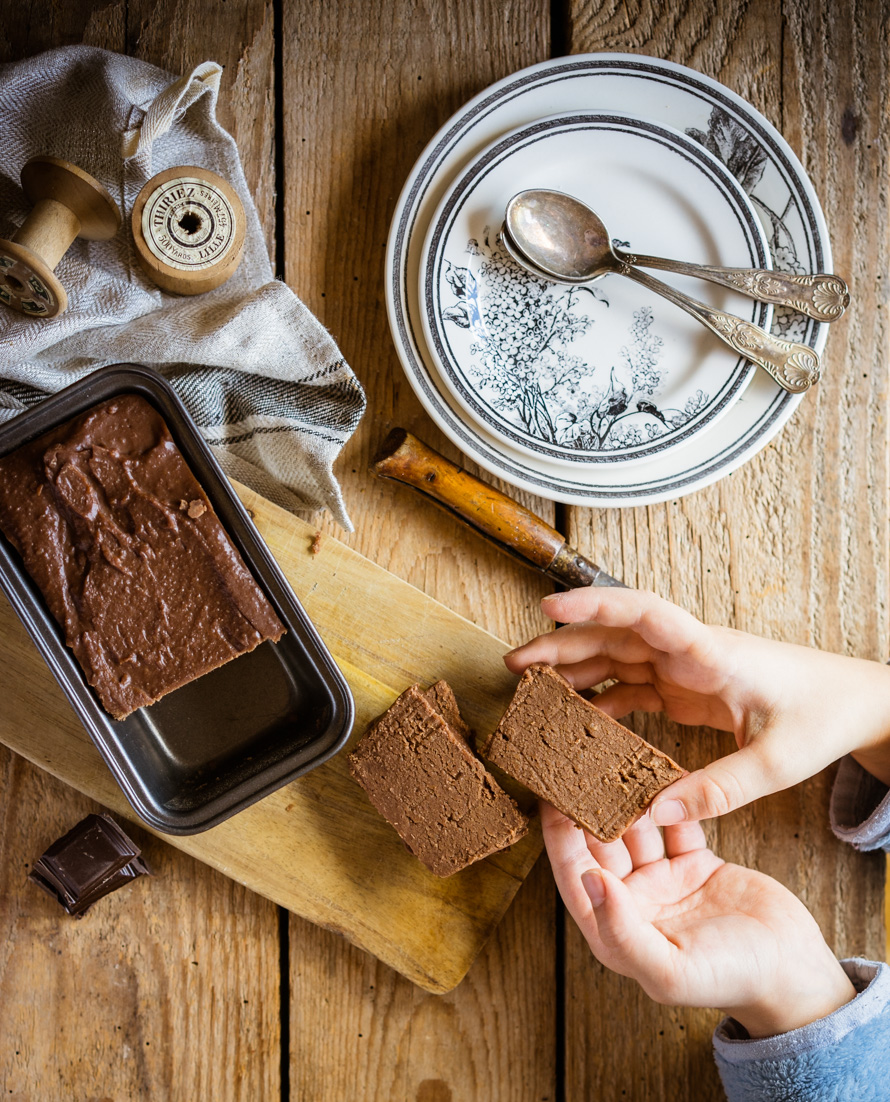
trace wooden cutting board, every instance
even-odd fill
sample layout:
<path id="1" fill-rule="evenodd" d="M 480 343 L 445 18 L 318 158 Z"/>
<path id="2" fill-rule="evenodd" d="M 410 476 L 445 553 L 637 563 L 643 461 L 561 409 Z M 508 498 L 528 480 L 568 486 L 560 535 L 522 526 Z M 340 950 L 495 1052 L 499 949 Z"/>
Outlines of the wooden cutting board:
<path id="1" fill-rule="evenodd" d="M 444 993 L 458 984 L 504 914 L 543 845 L 537 825 L 516 845 L 444 880 L 434 876 L 407 851 L 393 829 L 377 813 L 347 771 L 346 749 L 327 763 L 208 832 L 187 837 L 158 836 L 295 913 L 345 936 L 430 992 Z M 504 643 L 331 537 L 322 536 L 317 555 L 311 551 L 315 529 L 242 486 L 235 485 L 258 528 L 347 679 L 356 700 L 356 722 L 351 741 L 410 684 L 445 678 L 452 686 L 467 720 L 481 736 L 493 730 L 516 684 L 503 665 Z M 121 815 L 140 823 L 9 604 L 0 597 L 0 667 L 3 671 L 4 701 L 0 717 L 0 742 Z"/>

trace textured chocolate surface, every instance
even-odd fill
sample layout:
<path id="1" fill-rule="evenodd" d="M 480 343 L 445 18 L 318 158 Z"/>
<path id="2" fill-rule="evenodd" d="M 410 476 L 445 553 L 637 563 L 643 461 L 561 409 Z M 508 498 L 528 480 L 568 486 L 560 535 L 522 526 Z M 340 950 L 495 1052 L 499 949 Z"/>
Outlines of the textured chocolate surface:
<path id="1" fill-rule="evenodd" d="M 482 752 L 483 756 L 601 840 L 606 842 L 618 839 L 662 789 L 683 775 L 683 770 L 666 755 L 586 701 L 552 667 L 536 665 L 525 671 L 507 711 Z"/>
<path id="2" fill-rule="evenodd" d="M 0 459 L 0 528 L 18 551 L 106 710 L 119 719 L 233 658 L 283 634 L 283 625 L 248 571 L 158 413 L 144 398 L 131 393 L 105 402 Z"/>
<path id="3" fill-rule="evenodd" d="M 438 712 L 453 731 L 462 737 L 471 750 L 475 750 L 473 733 L 460 714 L 456 698 L 449 684 L 443 680 L 438 680 L 430 689 L 426 690 L 423 694 L 428 703 Z"/>
<path id="4" fill-rule="evenodd" d="M 440 685 L 436 692 L 423 692 L 413 685 L 369 728 L 349 758 L 351 773 L 364 788 L 375 808 L 393 825 L 410 850 L 438 876 L 447 876 L 517 841 L 527 832 L 528 820 L 509 795 L 502 790 L 468 746 L 465 735 L 457 732 L 435 708 L 433 701 L 442 701 L 450 713 L 454 694 L 444 692 Z"/>
<path id="5" fill-rule="evenodd" d="M 141 851 L 110 816 L 91 814 L 51 845 L 34 866 L 28 877 L 55 898 L 69 914 L 81 916 L 98 900 L 142 875 L 150 875 L 151 871 L 141 857 Z"/>

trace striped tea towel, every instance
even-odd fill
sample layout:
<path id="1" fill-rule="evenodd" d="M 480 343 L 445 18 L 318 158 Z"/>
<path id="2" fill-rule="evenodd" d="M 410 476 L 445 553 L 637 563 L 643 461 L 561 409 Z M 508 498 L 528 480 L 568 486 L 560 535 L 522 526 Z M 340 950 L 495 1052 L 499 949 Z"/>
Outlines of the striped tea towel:
<path id="1" fill-rule="evenodd" d="M 259 220 L 246 184 L 235 143 L 215 119 L 221 66 L 207 61 L 180 79 L 142 61 L 95 48 L 75 45 L 0 67 L 0 237 L 12 237 L 31 209 L 19 182 L 20 169 L 34 155 L 49 155 L 76 163 L 103 183 L 120 206 L 125 225 L 111 241 L 75 241 L 55 270 L 70 299 L 67 312 L 52 320 L 31 319 L 0 306 L 0 422 L 99 367 L 118 362 L 147 363 L 162 372 L 176 389 L 227 473 L 296 513 L 327 506 L 343 527 L 351 527 L 331 465 L 360 420 L 365 404 L 363 391 L 329 334 L 286 285 L 274 279 Z M 144 275 L 135 258 L 129 222 L 133 202 L 144 184 L 158 172 L 181 164 L 208 167 L 230 183 L 244 204 L 247 226 L 243 258 L 237 272 L 220 287 L 201 296 L 180 297 L 163 292 Z"/>

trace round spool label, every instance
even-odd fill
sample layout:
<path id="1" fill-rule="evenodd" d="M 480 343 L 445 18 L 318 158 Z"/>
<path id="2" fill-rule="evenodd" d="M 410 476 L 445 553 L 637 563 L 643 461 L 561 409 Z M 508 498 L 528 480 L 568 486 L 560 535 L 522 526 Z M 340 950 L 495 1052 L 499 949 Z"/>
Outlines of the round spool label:
<path id="1" fill-rule="evenodd" d="M 52 288 L 43 280 L 18 256 L 11 256 L 0 251 L 0 301 L 26 314 L 37 317 L 54 317 L 59 311 L 59 304 Z"/>
<path id="2" fill-rule="evenodd" d="M 162 262 L 172 268 L 184 271 L 200 271 L 219 264 L 229 253 L 235 242 L 237 225 L 235 211 L 226 196 L 215 185 L 195 177 L 179 177 L 162 184 L 149 196 L 142 213 L 141 226 L 144 239 L 150 251 Z"/>

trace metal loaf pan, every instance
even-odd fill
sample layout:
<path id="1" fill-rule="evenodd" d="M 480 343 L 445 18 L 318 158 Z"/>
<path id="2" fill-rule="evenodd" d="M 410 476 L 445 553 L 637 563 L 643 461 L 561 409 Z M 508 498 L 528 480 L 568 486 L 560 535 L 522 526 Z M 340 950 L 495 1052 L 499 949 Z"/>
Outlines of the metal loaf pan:
<path id="1" fill-rule="evenodd" d="M 104 711 L 16 551 L 0 533 L 0 584 L 139 817 L 158 831 L 182 835 L 198 833 L 217 824 L 332 757 L 347 741 L 354 719 L 354 702 L 344 679 L 173 388 L 155 371 L 138 365 L 124 364 L 100 369 L 0 427 L 0 457 L 105 400 L 127 393 L 139 393 L 160 413 L 227 532 L 288 630 L 278 643 L 267 642 L 117 722 Z"/>

